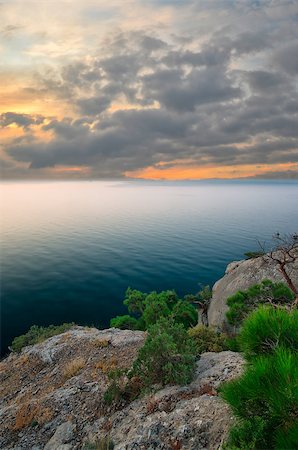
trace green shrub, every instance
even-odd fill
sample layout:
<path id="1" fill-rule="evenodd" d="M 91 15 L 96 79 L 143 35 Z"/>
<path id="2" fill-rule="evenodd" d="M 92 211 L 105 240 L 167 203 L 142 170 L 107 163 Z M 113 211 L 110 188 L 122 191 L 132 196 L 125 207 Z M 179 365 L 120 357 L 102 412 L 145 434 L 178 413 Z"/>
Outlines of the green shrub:
<path id="1" fill-rule="evenodd" d="M 228 449 L 279 449 L 288 450 L 297 448 L 294 444 L 297 436 L 298 406 L 298 389 L 297 385 L 298 375 L 298 352 L 294 353 L 287 349 L 279 347 L 269 356 L 260 356 L 254 360 L 252 365 L 247 366 L 245 373 L 238 379 L 224 384 L 221 388 L 221 395 L 229 404 L 238 422 L 231 430 L 227 444 Z M 283 447 L 285 442 L 288 447 Z"/>
<path id="2" fill-rule="evenodd" d="M 243 254 L 246 256 L 246 259 L 254 259 L 265 255 L 265 252 L 263 251 L 254 251 L 250 252 L 247 252 Z"/>
<path id="3" fill-rule="evenodd" d="M 139 378 L 129 374 L 129 370 L 121 369 L 116 369 L 109 372 L 108 376 L 109 380 L 109 384 L 104 394 L 103 398 L 104 404 L 108 406 L 121 407 L 137 398 L 141 392 L 143 386 Z"/>
<path id="4" fill-rule="evenodd" d="M 269 280 L 265 280 L 258 284 L 252 286 L 245 291 L 240 291 L 228 298 L 227 303 L 229 309 L 226 314 L 229 323 L 234 326 L 239 326 L 245 317 L 260 304 L 266 304 L 285 305 L 291 303 L 295 297 L 294 293 L 283 283 L 281 282 L 274 283 Z"/>
<path id="5" fill-rule="evenodd" d="M 192 377 L 194 368 L 196 351 L 195 346 L 182 324 L 175 323 L 172 319 L 161 318 L 157 323 L 149 328 L 148 335 L 144 345 L 140 350 L 137 358 L 133 366 L 132 375 L 140 378 L 140 379 L 145 388 L 155 384 L 184 384 L 190 382 Z"/>
<path id="6" fill-rule="evenodd" d="M 282 450 L 297 449 L 298 437 L 298 421 L 297 419 L 295 423 L 291 426 L 285 429 L 277 431 L 276 436 L 276 450 Z"/>
<path id="7" fill-rule="evenodd" d="M 167 290 L 165 291 L 161 291 L 158 295 L 160 300 L 164 300 L 170 309 L 171 311 L 175 305 L 179 300 L 179 299 L 175 291 L 173 290 Z"/>
<path id="8" fill-rule="evenodd" d="M 114 449 L 114 445 L 110 438 L 107 436 L 108 437 L 103 437 L 98 440 L 95 441 L 97 442 L 86 442 L 83 447 L 82 450 L 112 450 Z"/>
<path id="9" fill-rule="evenodd" d="M 128 315 L 123 315 L 121 316 L 115 316 L 117 317 L 111 319 L 110 322 L 110 326 L 114 328 L 123 329 L 137 330 L 141 330 L 143 329 L 143 325 L 141 321 L 140 320 Z"/>
<path id="10" fill-rule="evenodd" d="M 263 435 L 265 424 L 264 420 L 258 417 L 254 418 L 251 418 L 251 420 L 239 420 L 237 424 L 231 428 L 229 432 L 229 436 L 227 441 L 223 447 L 226 450 L 239 450 L 266 449 L 266 443 L 263 438 Z"/>
<path id="11" fill-rule="evenodd" d="M 35 325 L 30 328 L 28 332 L 15 338 L 14 339 L 11 346 L 12 350 L 16 352 L 20 352 L 23 347 L 41 342 L 48 338 L 65 332 L 72 328 L 76 324 L 72 323 L 64 323 L 57 326 L 51 325 L 47 327 L 40 327 Z"/>
<path id="12" fill-rule="evenodd" d="M 240 343 L 241 349 L 245 354 L 246 358 L 250 360 L 260 355 L 273 353 L 277 347 L 281 346 L 294 352 L 298 352 L 298 311 L 294 310 L 290 312 L 282 308 L 277 308 L 266 306 L 261 306 L 247 317 L 243 324 L 238 338 Z"/>
<path id="13" fill-rule="evenodd" d="M 147 294 L 137 290 L 134 290 L 129 287 L 128 287 L 125 293 L 124 305 L 127 307 L 129 312 L 132 313 L 138 314 L 142 314 L 144 310 L 144 302 L 146 298 Z"/>
<path id="14" fill-rule="evenodd" d="M 225 350 L 226 346 L 225 347 L 225 342 L 226 336 L 220 333 L 219 333 L 211 327 L 207 327 L 203 325 L 198 325 L 189 329 L 188 332 L 189 335 L 195 343 L 198 355 L 205 352 L 219 352 Z"/>
<path id="15" fill-rule="evenodd" d="M 145 304 L 145 308 L 142 317 L 146 326 L 146 330 L 150 326 L 154 324 L 162 317 L 168 317 L 171 313 L 170 309 L 167 304 L 165 300 L 156 293 L 154 292 L 150 294 L 146 297 Z"/>
<path id="16" fill-rule="evenodd" d="M 198 313 L 196 308 L 191 304 L 183 300 L 179 300 L 174 306 L 172 312 L 172 316 L 174 321 L 178 323 L 180 323 L 186 328 L 188 328 L 197 324 L 198 320 Z"/>
<path id="17" fill-rule="evenodd" d="M 125 294 L 124 304 L 132 315 L 117 316 L 110 321 L 111 327 L 136 330 L 137 329 L 144 330 L 155 324 L 161 317 L 172 317 L 175 322 L 183 324 L 187 328 L 196 324 L 198 315 L 196 308 L 192 305 L 190 301 L 184 300 L 179 299 L 175 291 L 171 290 L 163 291 L 159 293 L 155 291 L 148 294 L 140 291 L 128 288 Z M 209 295 L 210 288 L 207 286 L 204 292 Z M 190 300 L 197 299 L 197 296 L 188 296 Z"/>
<path id="18" fill-rule="evenodd" d="M 118 404 L 123 397 L 123 393 L 125 388 L 127 371 L 120 369 L 116 369 L 109 372 L 108 376 L 109 380 L 109 384 L 104 394 L 103 398 L 105 405 L 110 405 L 113 403 Z"/>
<path id="19" fill-rule="evenodd" d="M 240 344 L 239 341 L 238 336 L 233 337 L 227 336 L 226 335 L 224 342 L 224 344 L 225 350 L 229 350 L 235 352 L 240 352 L 241 350 Z"/>

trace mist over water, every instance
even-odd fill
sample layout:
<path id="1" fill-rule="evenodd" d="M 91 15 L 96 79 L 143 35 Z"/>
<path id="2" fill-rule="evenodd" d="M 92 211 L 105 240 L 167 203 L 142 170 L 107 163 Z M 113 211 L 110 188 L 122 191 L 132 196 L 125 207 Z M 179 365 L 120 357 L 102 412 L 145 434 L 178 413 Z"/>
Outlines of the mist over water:
<path id="1" fill-rule="evenodd" d="M 180 295 L 198 291 L 199 283 L 211 285 L 224 274 L 226 264 L 233 260 L 242 259 L 244 252 L 257 249 L 257 240 L 269 239 L 274 232 L 297 232 L 298 216 L 298 182 L 235 181 L 186 183 L 103 182 L 91 182 L 10 182 L 1 184 L 1 321 L 1 353 L 5 352 L 13 337 L 24 332 L 33 324 L 46 325 L 73 321 L 79 324 L 93 324 L 100 327 L 107 327 L 111 317 L 125 312 L 122 302 L 125 290 L 129 286 L 146 291 L 174 288 Z"/>

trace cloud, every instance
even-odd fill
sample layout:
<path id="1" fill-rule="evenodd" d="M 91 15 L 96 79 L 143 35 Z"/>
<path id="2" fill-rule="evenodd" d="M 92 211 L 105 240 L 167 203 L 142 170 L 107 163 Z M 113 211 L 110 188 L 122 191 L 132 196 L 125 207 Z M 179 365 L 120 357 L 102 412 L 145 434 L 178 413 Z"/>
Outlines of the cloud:
<path id="1" fill-rule="evenodd" d="M 20 127 L 27 128 L 31 126 L 32 125 L 38 125 L 42 124 L 45 118 L 44 117 L 40 115 L 36 115 L 22 114 L 12 112 L 8 112 L 0 115 L 0 127 L 7 127 L 10 125 L 14 124 Z"/>
<path id="2" fill-rule="evenodd" d="M 277 50 L 273 58 L 273 62 L 275 62 L 280 68 L 282 70 L 286 72 L 291 75 L 298 76 L 298 40 L 295 41 Z"/>
<path id="3" fill-rule="evenodd" d="M 61 106 L 61 113 L 49 118 L 49 114 L 28 114 L 5 111 L 0 117 L 0 125 L 5 128 L 13 123 L 26 129 L 26 137 L 6 139 L 5 152 L 13 163 L 27 165 L 30 176 L 57 167 L 88 167 L 90 177 L 123 177 L 125 172 L 142 171 L 149 167 L 168 168 L 178 166 L 221 167 L 234 166 L 263 164 L 272 165 L 297 163 L 298 138 L 297 121 L 298 108 L 297 75 L 297 27 L 294 27 L 293 3 L 286 1 L 283 9 L 276 0 L 260 2 L 249 1 L 241 6 L 239 2 L 216 0 L 212 2 L 186 2 L 183 9 L 177 2 L 147 2 L 146 11 L 152 20 L 149 26 L 134 29 L 120 2 L 113 0 L 109 6 L 109 12 L 103 12 L 110 22 L 110 30 L 96 39 L 95 26 L 98 19 L 90 21 L 90 30 L 80 36 L 80 43 L 85 49 L 85 53 L 77 53 L 73 59 L 57 60 L 52 56 L 32 78 L 32 84 L 23 88 L 35 98 L 43 97 L 46 112 L 48 102 Z M 161 27 L 153 21 L 158 12 L 165 19 Z M 141 2 L 131 0 L 139 12 L 146 6 Z M 115 7 L 122 19 L 120 28 L 115 14 L 110 13 Z M 88 38 L 91 28 L 94 32 L 93 41 Z M 79 14 L 78 3 L 75 3 L 74 11 Z M 279 170 L 271 170 L 278 177 Z M 88 14 L 84 13 L 84 20 L 88 20 Z"/>
<path id="4" fill-rule="evenodd" d="M 276 171 L 272 171 L 251 177 L 251 178 L 262 179 L 281 179 L 298 180 L 298 168 L 295 170 L 290 170 Z"/>

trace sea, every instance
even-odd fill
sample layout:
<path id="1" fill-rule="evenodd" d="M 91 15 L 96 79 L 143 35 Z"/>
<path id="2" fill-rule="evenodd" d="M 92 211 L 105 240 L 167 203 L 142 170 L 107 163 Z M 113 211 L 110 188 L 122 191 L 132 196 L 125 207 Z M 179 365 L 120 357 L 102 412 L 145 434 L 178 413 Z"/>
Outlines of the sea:
<path id="1" fill-rule="evenodd" d="M 212 285 L 223 276 L 227 264 L 232 261 L 243 259 L 245 252 L 259 250 L 258 241 L 269 245 L 273 233 L 292 233 L 298 231 L 298 181 L 247 180 L 178 182 L 129 180 L 111 181 L 38 181 L 30 182 L 10 181 L 1 183 L 1 356 L 5 355 L 13 338 L 25 332 L 34 324 L 43 326 L 71 321 L 81 325 L 92 325 L 102 328 L 108 327 L 111 317 L 126 313 L 123 301 L 127 286 L 146 292 L 174 289 L 181 296 L 199 291 L 202 285 Z"/>

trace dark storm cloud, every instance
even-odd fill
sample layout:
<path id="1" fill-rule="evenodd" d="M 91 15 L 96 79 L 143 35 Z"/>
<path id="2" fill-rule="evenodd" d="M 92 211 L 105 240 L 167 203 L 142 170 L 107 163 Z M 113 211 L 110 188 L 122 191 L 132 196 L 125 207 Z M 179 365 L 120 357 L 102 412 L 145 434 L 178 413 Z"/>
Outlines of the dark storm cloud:
<path id="1" fill-rule="evenodd" d="M 298 40 L 287 45 L 277 50 L 272 60 L 278 65 L 280 69 L 286 72 L 291 75 L 298 76 Z"/>
<path id="2" fill-rule="evenodd" d="M 88 133 L 88 119 L 84 117 L 84 119 L 72 121 L 71 119 L 65 119 L 60 121 L 58 120 L 52 120 L 47 124 L 41 128 L 46 131 L 51 130 L 55 132 L 56 136 L 61 138 L 68 139 L 74 139 L 82 137 Z"/>
<path id="3" fill-rule="evenodd" d="M 214 102 L 219 103 L 231 100 L 241 95 L 241 89 L 238 87 L 233 87 L 231 82 L 225 74 L 218 71 L 218 69 L 212 67 L 199 70 L 194 69 L 187 75 L 162 71 L 150 76 L 144 77 L 143 82 L 143 91 L 145 95 L 157 100 L 167 108 L 179 111 L 194 111 L 195 107 Z"/>
<path id="4" fill-rule="evenodd" d="M 257 71 L 248 72 L 244 74 L 244 79 L 246 79 L 250 86 L 251 90 L 257 93 L 267 93 L 271 95 L 275 93 L 273 92 L 282 87 L 287 88 L 288 83 L 286 78 L 282 75 L 278 73 L 271 72 L 267 71 L 259 70 Z"/>
<path id="5" fill-rule="evenodd" d="M 5 112 L 7 113 L 0 114 L 0 127 L 7 127 L 10 125 L 14 124 L 24 128 L 27 128 L 32 125 L 38 125 L 44 122 L 44 117 L 40 115 L 18 114 L 19 113 L 9 112 Z"/>
<path id="6" fill-rule="evenodd" d="M 78 106 L 82 114 L 91 115 L 96 115 L 101 113 L 107 109 L 110 105 L 111 104 L 111 100 L 112 99 L 107 96 L 101 95 L 100 96 L 87 98 L 85 99 L 78 99 L 76 103 Z"/>
<path id="7" fill-rule="evenodd" d="M 79 119 L 52 119 L 42 130 L 54 132 L 55 138 L 49 142 L 16 140 L 7 147 L 8 154 L 17 161 L 28 163 L 32 170 L 60 165 L 92 166 L 92 176 L 122 176 L 123 172 L 143 168 L 163 162 L 165 168 L 174 166 L 174 160 L 182 160 L 181 164 L 222 165 L 296 163 L 298 150 L 297 33 L 289 14 L 278 6 L 278 2 L 247 2 L 247 15 L 239 15 L 239 2 L 203 2 L 206 11 L 218 8 L 225 18 L 228 11 L 235 22 L 223 24 L 202 35 L 193 31 L 188 36 L 162 37 L 153 31 L 112 33 L 103 43 L 97 54 L 83 61 L 67 65 L 58 72 L 51 72 L 40 80 L 38 89 L 72 105 L 79 115 Z M 1 118 L 3 127 L 13 123 L 22 123 L 26 128 L 40 119 L 22 114 L 15 118 L 3 114 Z M 195 3 L 191 3 L 194 10 L 200 7 Z M 282 36 L 287 36 L 288 42 L 283 41 Z"/>

